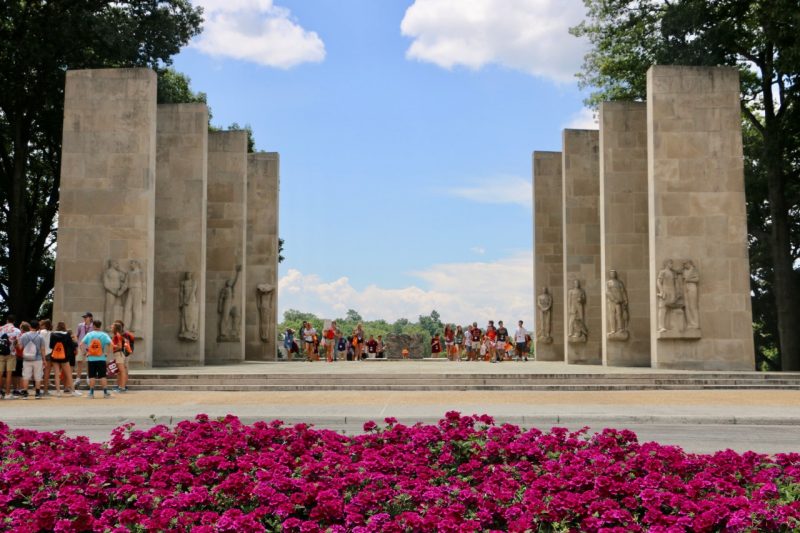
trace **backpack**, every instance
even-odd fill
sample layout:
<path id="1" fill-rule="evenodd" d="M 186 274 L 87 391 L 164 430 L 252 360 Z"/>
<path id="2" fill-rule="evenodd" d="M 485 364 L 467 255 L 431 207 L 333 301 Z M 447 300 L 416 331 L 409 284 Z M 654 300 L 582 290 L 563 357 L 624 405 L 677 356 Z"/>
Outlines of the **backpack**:
<path id="1" fill-rule="evenodd" d="M 134 350 L 134 344 L 135 342 L 134 335 L 129 332 L 125 331 L 123 334 L 123 338 L 127 341 L 125 345 L 125 355 L 128 356 L 132 354 Z"/>
<path id="2" fill-rule="evenodd" d="M 55 362 L 61 362 L 66 360 L 66 352 L 63 344 L 61 341 L 57 341 L 54 346 L 51 353 L 51 360 Z"/>
<path id="3" fill-rule="evenodd" d="M 127 358 L 133 351 L 130 340 L 130 335 L 126 333 L 122 333 L 124 334 L 119 335 L 119 340 L 121 345 L 120 349 L 115 351 L 121 351 Z M 117 338 L 116 336 L 113 343 L 117 344 Z"/>
<path id="4" fill-rule="evenodd" d="M 102 343 L 99 338 L 93 338 L 90 342 L 87 351 L 87 356 L 102 356 L 104 355 Z"/>
<path id="5" fill-rule="evenodd" d="M 22 353 L 24 361 L 35 361 L 37 357 L 38 353 L 38 349 L 37 345 L 33 340 L 29 340 L 23 347 L 23 351 Z"/>
<path id="6" fill-rule="evenodd" d="M 4 333 L 0 337 L 0 356 L 11 355 L 11 343 L 8 334 Z"/>

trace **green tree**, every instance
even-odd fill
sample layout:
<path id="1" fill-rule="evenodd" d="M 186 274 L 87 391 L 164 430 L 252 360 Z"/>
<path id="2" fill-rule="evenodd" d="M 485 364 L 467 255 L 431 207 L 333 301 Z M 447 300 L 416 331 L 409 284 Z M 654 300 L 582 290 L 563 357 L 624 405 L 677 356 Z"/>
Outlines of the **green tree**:
<path id="1" fill-rule="evenodd" d="M 0 298 L 7 309 L 21 317 L 35 317 L 54 285 L 54 256 L 59 198 L 61 140 L 65 73 L 69 69 L 112 67 L 161 67 L 200 31 L 203 10 L 192 6 L 189 0 L 89 1 L 6 0 L 0 3 L 0 157 L 0 261 Z"/>
<path id="2" fill-rule="evenodd" d="M 191 81 L 189 77 L 171 68 L 157 68 L 158 79 L 157 96 L 157 103 L 162 104 L 199 103 L 207 103 L 207 95 L 203 92 L 194 92 L 191 88 Z M 212 118 L 209 113 L 209 120 Z"/>
<path id="3" fill-rule="evenodd" d="M 800 7 L 797 0 L 672 0 L 584 0 L 588 15 L 586 20 L 571 30 L 574 35 L 588 37 L 592 47 L 578 76 L 582 86 L 594 88 L 586 103 L 593 106 L 604 100 L 643 100 L 646 96 L 646 72 L 651 64 L 724 65 L 739 67 L 742 84 L 741 102 L 743 114 L 750 241 L 756 337 L 762 362 L 768 361 L 771 343 L 777 339 L 782 369 L 800 370 L 800 310 L 794 300 L 800 286 L 800 276 L 794 267 L 800 258 L 800 72 Z"/>
<path id="4" fill-rule="evenodd" d="M 437 333 L 443 333 L 444 326 L 440 319 L 440 314 L 436 310 L 432 310 L 429 316 L 419 315 L 419 326 L 431 336 L 435 335 Z"/>

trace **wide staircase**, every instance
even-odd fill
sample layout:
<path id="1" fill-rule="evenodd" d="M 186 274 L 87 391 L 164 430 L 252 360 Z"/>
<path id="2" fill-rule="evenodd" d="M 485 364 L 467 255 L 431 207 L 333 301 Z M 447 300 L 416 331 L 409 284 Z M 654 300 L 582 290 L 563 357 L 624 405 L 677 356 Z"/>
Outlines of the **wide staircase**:
<path id="1" fill-rule="evenodd" d="M 780 390 L 800 390 L 800 373 L 719 372 L 677 373 L 652 372 L 624 373 L 570 373 L 548 374 L 515 373 L 501 374 L 432 373 L 384 374 L 343 373 L 333 374 L 318 373 L 310 374 L 279 373 L 259 374 L 246 373 L 194 374 L 154 373 L 138 375 L 133 371 L 129 383 L 131 390 L 185 391 L 443 391 L 483 390 L 488 391 L 612 391 L 635 390 L 771 389 Z"/>

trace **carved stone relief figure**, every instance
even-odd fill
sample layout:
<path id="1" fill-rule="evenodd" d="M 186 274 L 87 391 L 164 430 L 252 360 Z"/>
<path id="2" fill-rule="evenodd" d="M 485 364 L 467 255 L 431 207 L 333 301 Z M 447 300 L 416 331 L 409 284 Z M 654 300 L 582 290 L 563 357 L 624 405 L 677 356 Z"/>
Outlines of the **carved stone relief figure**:
<path id="1" fill-rule="evenodd" d="M 269 340 L 269 329 L 268 324 L 273 306 L 273 298 L 275 286 L 267 284 L 259 284 L 256 289 L 256 302 L 259 315 L 259 334 L 261 341 L 266 342 Z"/>
<path id="2" fill-rule="evenodd" d="M 587 341 L 588 331 L 585 324 L 585 312 L 586 294 L 580 285 L 580 280 L 573 280 L 573 287 L 568 292 L 568 311 L 569 315 L 568 332 L 569 343 L 584 343 Z"/>
<path id="3" fill-rule="evenodd" d="M 226 280 L 225 284 L 220 290 L 218 301 L 218 309 L 219 321 L 217 342 L 234 342 L 239 341 L 240 337 L 238 323 L 239 311 L 234 302 L 234 290 L 240 274 L 242 266 L 237 264 L 235 275 L 233 279 Z"/>
<path id="4" fill-rule="evenodd" d="M 125 300 L 124 321 L 128 329 L 133 333 L 140 332 L 143 327 L 143 310 L 146 299 L 146 274 L 142 269 L 139 261 L 135 260 L 131 260 L 129 264 L 129 270 L 127 274 L 127 283 L 128 289 L 127 296 Z"/>
<path id="5" fill-rule="evenodd" d="M 185 272 L 184 278 L 180 283 L 179 298 L 180 320 L 180 327 L 179 338 L 184 340 L 195 341 L 199 338 L 199 304 L 197 296 L 197 283 L 192 272 Z"/>
<path id="6" fill-rule="evenodd" d="M 701 335 L 699 320 L 698 285 L 700 280 L 698 271 L 693 261 L 689 260 L 681 261 L 675 261 L 668 259 L 663 263 L 664 267 L 658 274 L 656 284 L 656 293 L 658 302 L 657 333 L 658 338 L 699 339 Z M 677 263 L 680 265 L 677 269 L 673 266 Z"/>
<path id="7" fill-rule="evenodd" d="M 608 278 L 606 285 L 606 292 L 607 338 L 610 340 L 628 340 L 629 336 L 629 332 L 628 328 L 629 322 L 628 297 L 624 283 L 618 277 L 617 271 L 610 269 Z"/>
<path id="8" fill-rule="evenodd" d="M 690 329 L 699 330 L 699 314 L 698 293 L 699 273 L 696 267 L 692 261 L 686 261 L 684 264 L 683 274 L 684 288 L 684 298 L 686 322 L 686 329 Z"/>
<path id="9" fill-rule="evenodd" d="M 116 260 L 108 260 L 107 267 L 104 271 L 103 276 L 103 284 L 105 291 L 105 300 L 103 320 L 109 330 L 114 320 L 122 319 L 124 310 L 124 296 L 128 289 L 126 273 L 120 269 L 119 264 Z"/>
<path id="10" fill-rule="evenodd" d="M 545 344 L 549 344 L 553 342 L 551 334 L 552 312 L 553 299 L 547 287 L 543 287 L 541 294 L 538 295 L 537 300 L 537 305 L 539 312 L 539 332 L 537 336 L 540 342 Z"/>

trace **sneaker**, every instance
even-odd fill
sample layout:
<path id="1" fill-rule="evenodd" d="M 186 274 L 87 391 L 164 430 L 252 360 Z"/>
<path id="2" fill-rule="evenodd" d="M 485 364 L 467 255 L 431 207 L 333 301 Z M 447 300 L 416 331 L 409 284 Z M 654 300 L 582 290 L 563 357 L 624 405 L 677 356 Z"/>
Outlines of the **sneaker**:
<path id="1" fill-rule="evenodd" d="M 15 397 L 21 397 L 23 396 L 22 391 L 18 390 L 13 390 L 12 395 Z"/>
<path id="2" fill-rule="evenodd" d="M 123 388 L 118 392 L 126 393 L 128 392 L 128 388 L 127 386 Z"/>
<path id="3" fill-rule="evenodd" d="M 63 392 L 60 390 L 59 390 L 55 392 L 55 397 L 59 398 L 63 397 Z"/>
<path id="4" fill-rule="evenodd" d="M 112 396 L 110 392 L 106 390 L 104 390 L 104 394 L 103 395 L 105 399 L 111 398 Z"/>
<path id="5" fill-rule="evenodd" d="M 80 377 L 79 379 L 78 377 L 74 382 L 74 387 L 76 390 L 80 387 L 81 381 Z"/>
<path id="6" fill-rule="evenodd" d="M 27 390 L 22 390 L 24 391 L 20 391 L 20 395 L 23 399 L 27 399 L 29 398 L 29 394 Z"/>
<path id="7" fill-rule="evenodd" d="M 82 396 L 82 393 L 76 390 L 72 390 L 71 393 L 72 396 L 78 397 Z"/>
<path id="8" fill-rule="evenodd" d="M 45 396 L 44 395 L 41 390 L 36 390 L 34 398 L 37 399 L 41 399 Z"/>
<path id="9" fill-rule="evenodd" d="M 94 399 L 94 390 L 92 389 L 90 389 L 87 396 L 88 399 Z"/>
<path id="10" fill-rule="evenodd" d="M 115 393 L 120 393 L 121 391 L 121 389 L 117 386 L 112 389 L 112 391 Z"/>

